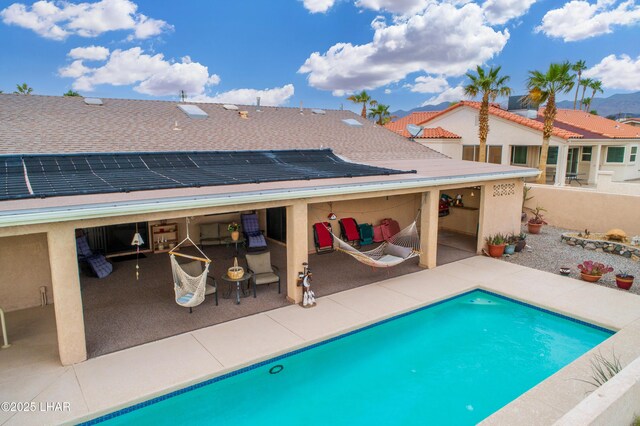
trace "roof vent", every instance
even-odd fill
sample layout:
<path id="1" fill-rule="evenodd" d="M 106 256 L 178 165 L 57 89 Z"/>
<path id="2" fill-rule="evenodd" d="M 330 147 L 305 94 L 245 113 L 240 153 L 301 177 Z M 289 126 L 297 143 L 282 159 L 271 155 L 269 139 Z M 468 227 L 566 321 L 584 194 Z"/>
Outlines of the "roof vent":
<path id="1" fill-rule="evenodd" d="M 180 104 L 182 105 L 178 105 L 178 108 L 184 112 L 189 118 L 196 119 L 201 119 L 206 118 L 208 117 L 207 113 L 200 109 L 198 106 L 194 105 L 184 104 Z"/>
<path id="2" fill-rule="evenodd" d="M 239 109 L 236 105 L 230 104 L 224 104 L 223 107 L 225 110 L 229 110 L 236 111 Z"/>
<path id="3" fill-rule="evenodd" d="M 321 115 L 325 115 L 327 113 L 323 110 L 321 109 L 312 109 L 312 113 L 315 114 Z"/>
<path id="4" fill-rule="evenodd" d="M 101 99 L 97 98 L 84 98 L 84 100 L 85 104 L 90 105 L 103 105 L 103 101 Z"/>
<path id="5" fill-rule="evenodd" d="M 362 123 L 354 119 L 350 118 L 348 119 L 343 119 L 342 122 L 351 127 L 362 127 Z"/>

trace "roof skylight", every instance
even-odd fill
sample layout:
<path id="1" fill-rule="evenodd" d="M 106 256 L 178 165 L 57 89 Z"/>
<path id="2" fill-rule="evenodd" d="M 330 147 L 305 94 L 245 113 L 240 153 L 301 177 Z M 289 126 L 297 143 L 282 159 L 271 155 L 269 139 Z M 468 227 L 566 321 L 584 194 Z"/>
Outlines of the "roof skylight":
<path id="1" fill-rule="evenodd" d="M 323 115 L 327 113 L 324 110 L 320 109 L 312 109 L 312 111 L 314 114 Z"/>
<path id="2" fill-rule="evenodd" d="M 362 127 L 362 123 L 354 119 L 350 118 L 348 119 L 343 119 L 342 122 L 351 127 Z"/>
<path id="3" fill-rule="evenodd" d="M 85 104 L 90 105 L 103 105 L 103 101 L 101 99 L 97 98 L 84 98 L 84 100 Z"/>
<path id="4" fill-rule="evenodd" d="M 226 110 L 230 110 L 235 111 L 239 109 L 236 105 L 230 104 L 224 104 L 223 107 Z"/>
<path id="5" fill-rule="evenodd" d="M 180 109 L 190 118 L 195 119 L 200 119 L 207 118 L 208 114 L 195 105 L 185 104 L 181 104 L 177 106 Z"/>

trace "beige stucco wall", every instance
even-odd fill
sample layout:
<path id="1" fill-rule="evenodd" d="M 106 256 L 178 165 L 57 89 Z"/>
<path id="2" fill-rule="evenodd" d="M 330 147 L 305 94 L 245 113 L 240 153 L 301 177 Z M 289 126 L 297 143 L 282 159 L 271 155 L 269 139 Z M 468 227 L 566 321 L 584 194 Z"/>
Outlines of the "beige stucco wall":
<path id="1" fill-rule="evenodd" d="M 582 230 L 587 229 L 592 232 L 605 232 L 612 228 L 621 228 L 629 235 L 640 235 L 640 195 L 622 195 L 598 192 L 592 189 L 587 189 L 572 187 L 557 187 L 532 184 L 529 195 L 535 197 L 527 202 L 526 206 L 532 208 L 539 206 L 546 208 L 545 217 L 548 223 L 558 227 L 575 230 Z"/>
<path id="2" fill-rule="evenodd" d="M 46 286 L 49 303 L 53 303 L 53 298 L 47 241 L 47 234 L 39 233 L 16 237 L 10 237 L 0 238 L 0 269 L 1 273 L 0 294 L 0 307 L 6 311 L 23 309 L 40 305 L 40 286 Z"/>
<path id="3" fill-rule="evenodd" d="M 478 236 L 478 249 L 484 247 L 484 241 L 487 236 L 497 233 L 507 234 L 511 233 L 518 234 L 521 228 L 521 220 L 522 204 L 524 183 L 521 181 L 504 181 L 500 182 L 485 184 L 481 194 L 480 209 L 480 222 Z"/>
<path id="4" fill-rule="evenodd" d="M 413 222 L 416 218 L 421 202 L 421 193 L 416 194 L 398 195 L 393 196 L 333 202 L 331 209 L 329 203 L 318 203 L 309 205 L 308 214 L 308 248 L 309 252 L 315 251 L 312 226 L 317 222 L 326 221 L 331 223 L 334 234 L 340 236 L 339 218 L 352 217 L 359 223 L 369 223 L 377 226 L 383 218 L 392 218 L 398 221 L 401 229 Z M 335 221 L 328 221 L 327 216 L 331 210 L 338 217 Z"/>
<path id="5" fill-rule="evenodd" d="M 462 139 L 414 139 L 414 141 L 428 147 L 445 155 L 453 159 L 462 159 Z"/>

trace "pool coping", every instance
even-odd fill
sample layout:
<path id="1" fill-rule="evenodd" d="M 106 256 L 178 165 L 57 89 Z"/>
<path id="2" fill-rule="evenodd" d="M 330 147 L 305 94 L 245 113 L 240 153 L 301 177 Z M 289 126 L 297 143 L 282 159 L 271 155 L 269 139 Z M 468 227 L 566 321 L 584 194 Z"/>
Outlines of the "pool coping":
<path id="1" fill-rule="evenodd" d="M 301 348 L 225 373 L 203 381 L 127 407 L 101 416 L 79 424 L 79 426 L 89 426 L 101 423 L 155 404 L 209 385 L 259 368 L 313 349 L 377 327 L 424 310 L 430 309 L 445 303 L 468 296 L 473 293 L 481 293 L 501 299 L 538 311 L 607 333 L 612 337 L 616 331 L 591 323 L 518 300 L 481 288 L 476 288 L 405 312 L 381 320 L 355 329 L 339 335 L 307 345 Z"/>

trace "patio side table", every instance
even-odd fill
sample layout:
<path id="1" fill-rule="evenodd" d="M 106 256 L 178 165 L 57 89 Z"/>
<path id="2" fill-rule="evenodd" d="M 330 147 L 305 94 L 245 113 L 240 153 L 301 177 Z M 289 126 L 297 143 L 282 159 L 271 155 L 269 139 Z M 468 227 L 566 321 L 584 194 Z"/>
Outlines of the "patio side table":
<path id="1" fill-rule="evenodd" d="M 236 304 L 240 304 L 241 292 L 243 297 L 247 297 L 249 294 L 248 288 L 249 284 L 249 280 L 252 278 L 253 274 L 249 272 L 245 272 L 245 273 L 241 278 L 235 279 L 230 278 L 226 273 L 221 276 L 222 280 L 226 281 L 229 286 L 227 291 L 224 297 L 229 299 L 231 295 L 231 287 L 232 283 L 236 283 Z M 242 287 L 242 283 L 246 281 L 247 283 L 247 290 L 245 291 Z"/>

